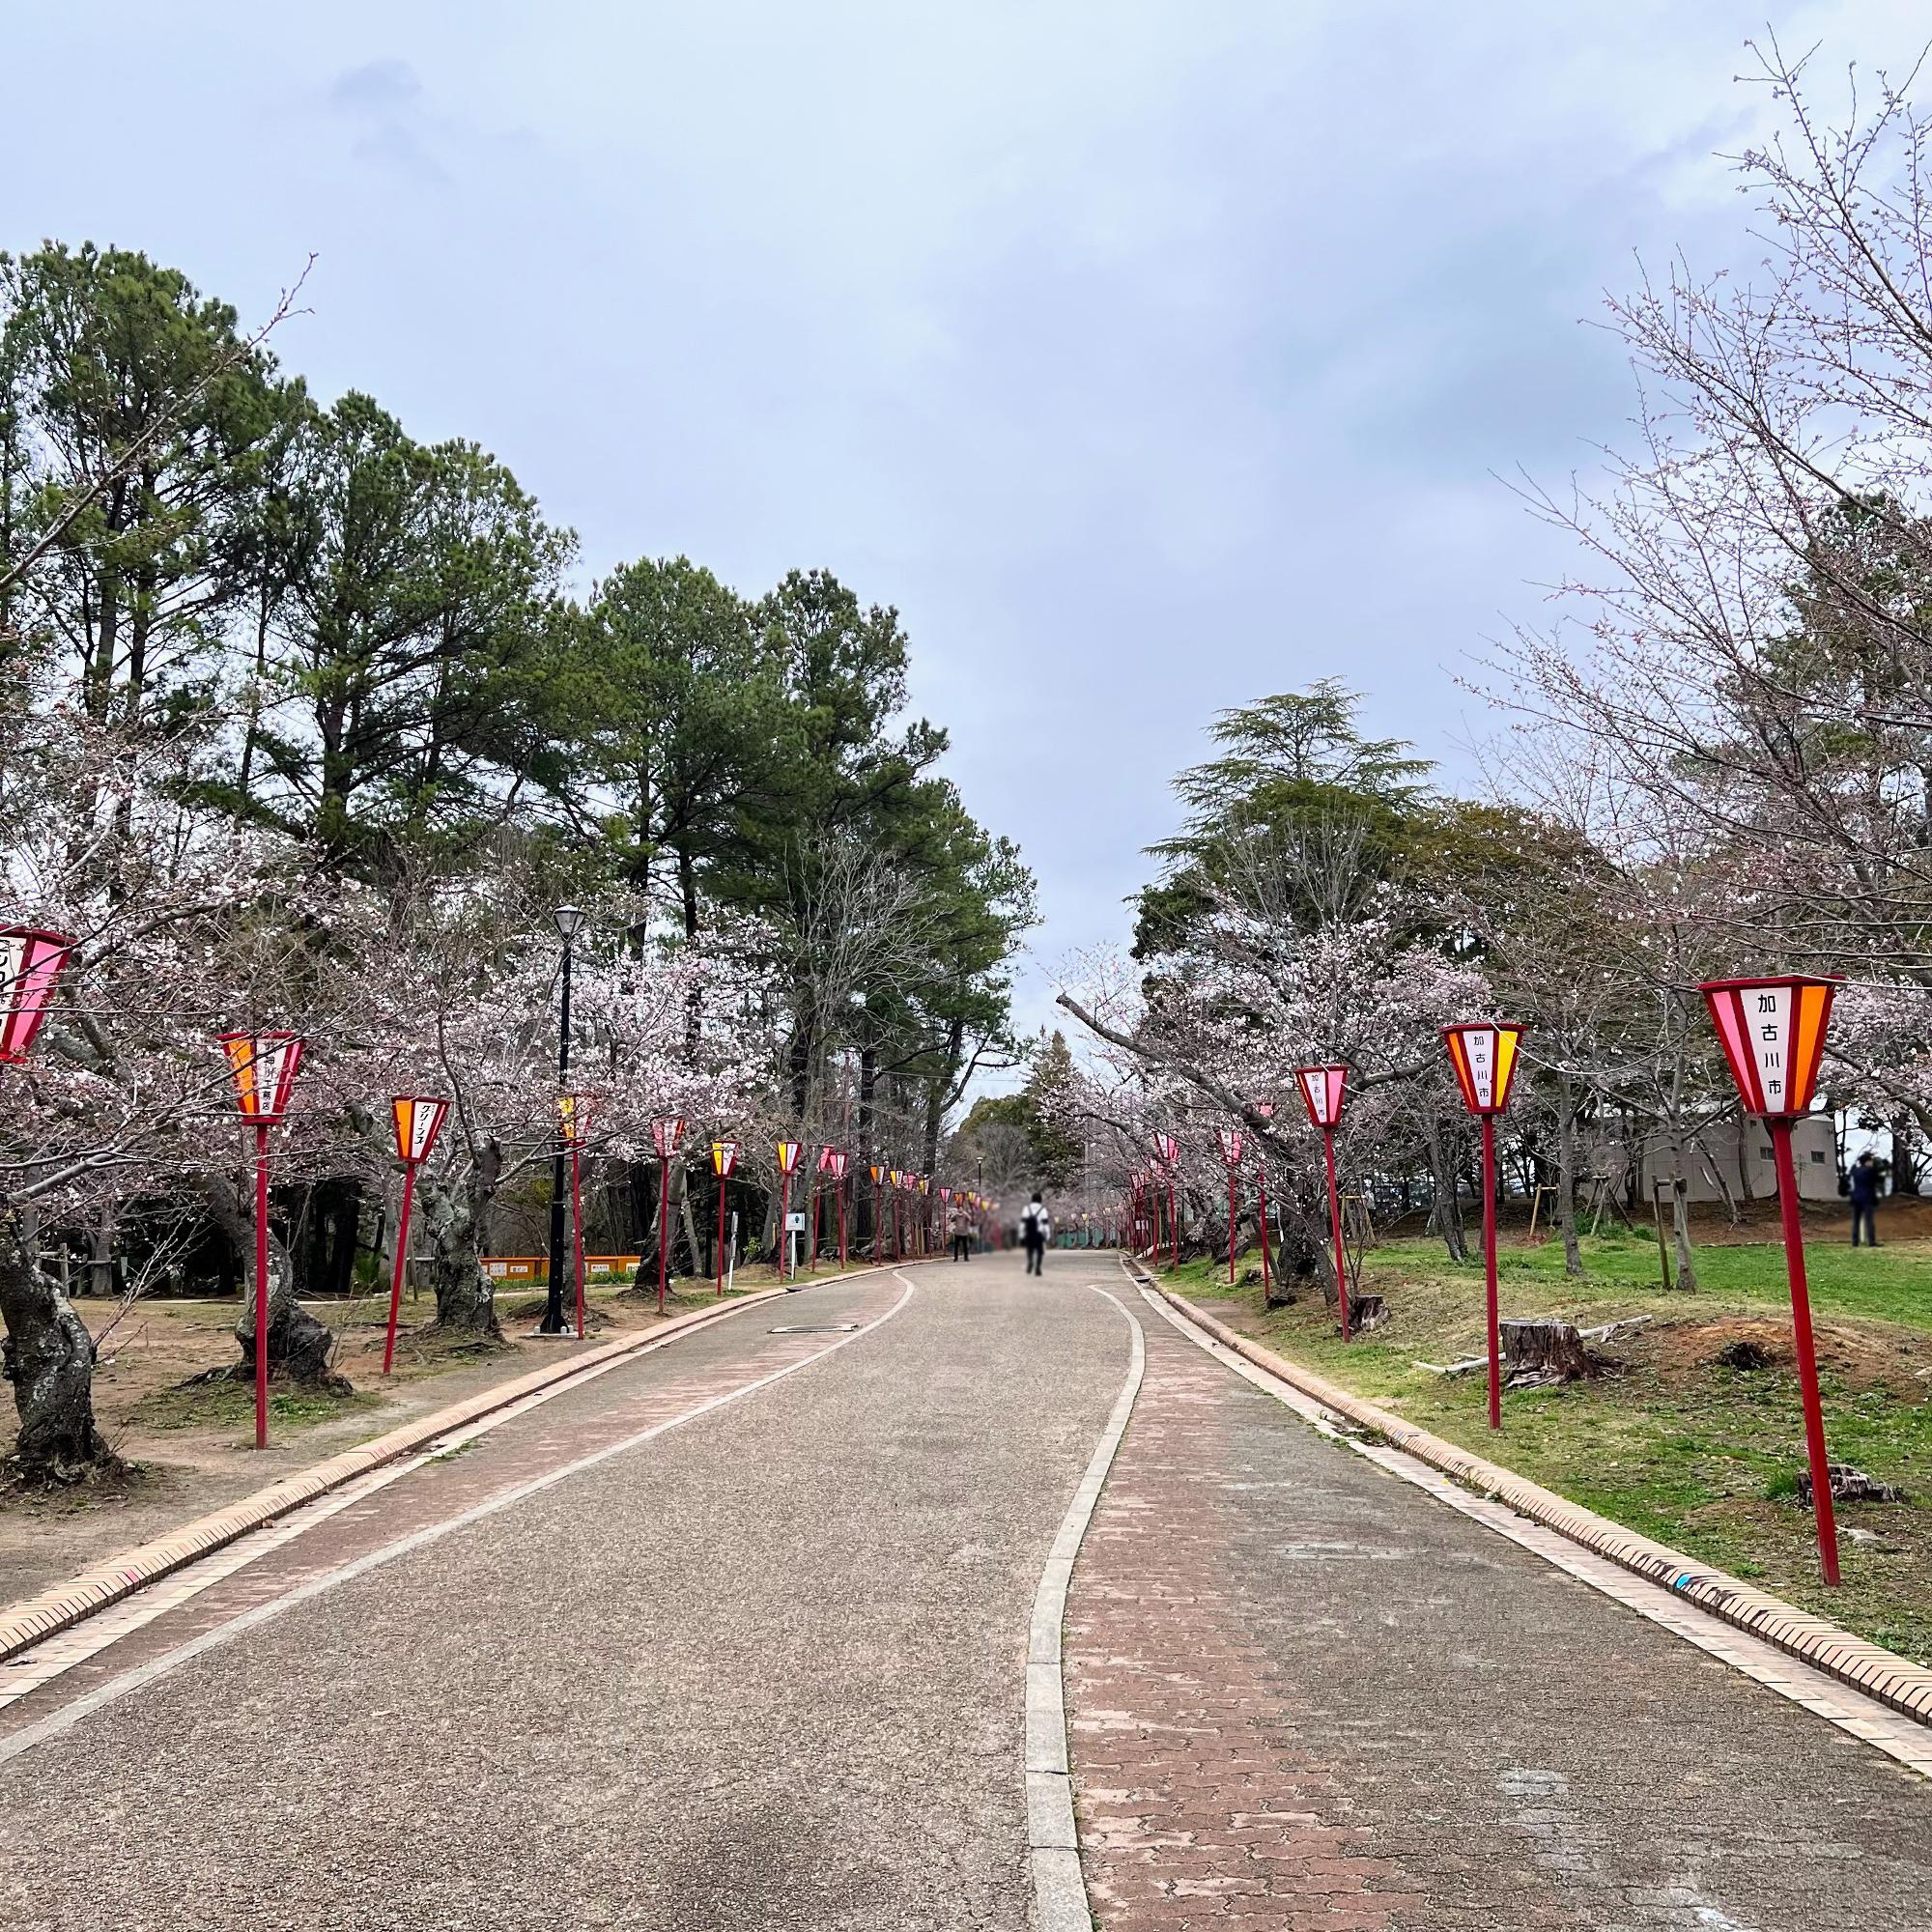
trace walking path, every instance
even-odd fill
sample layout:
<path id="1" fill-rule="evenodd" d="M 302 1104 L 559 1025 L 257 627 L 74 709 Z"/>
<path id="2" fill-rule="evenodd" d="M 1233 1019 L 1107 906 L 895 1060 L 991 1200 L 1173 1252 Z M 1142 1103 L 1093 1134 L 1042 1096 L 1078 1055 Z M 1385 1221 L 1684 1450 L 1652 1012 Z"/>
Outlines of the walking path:
<path id="1" fill-rule="evenodd" d="M 1524 1927 L 1897 1932 L 1932 1924 L 1932 1782 L 1336 1440 L 1208 1353 L 1095 1256 L 1052 1254 L 1037 1283 L 1011 1258 L 927 1265 L 784 1296 L 370 1476 L 91 1619 L 20 1659 L 0 1715 L 0 1922 L 14 1932 L 631 1927 L 646 1931 L 1028 1928 L 1030 1869 L 1058 1876 L 1042 1925 L 1078 1924 L 1078 1872 L 1104 1932 L 1230 1923 L 1339 1932 Z M 1063 1585 L 1065 1709 L 1079 1859 L 1047 1814 L 1068 1779 L 1023 1768 L 1052 1759 L 1041 1671 Z"/>
<path id="2" fill-rule="evenodd" d="M 1148 1344 L 1144 1386 L 1074 1575 L 1065 1644 L 1071 1765 L 1091 1903 L 1106 1932 L 1241 1922 L 1313 1932 L 1380 1932 L 1380 1928 L 1712 1928 L 1726 1932 L 1900 1932 L 1932 1924 L 1932 1786 L 1916 1774 L 1310 1428 L 1135 1298 Z"/>

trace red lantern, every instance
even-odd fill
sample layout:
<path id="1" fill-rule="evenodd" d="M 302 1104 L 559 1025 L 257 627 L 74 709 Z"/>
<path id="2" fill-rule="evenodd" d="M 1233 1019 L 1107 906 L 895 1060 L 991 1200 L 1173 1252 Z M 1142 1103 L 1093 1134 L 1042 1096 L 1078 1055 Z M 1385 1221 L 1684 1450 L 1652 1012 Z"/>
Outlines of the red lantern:
<path id="1" fill-rule="evenodd" d="M 417 1168 L 433 1150 L 450 1107 L 446 1099 L 400 1094 L 391 1100 L 396 1152 L 405 1170 L 398 1220 L 395 1255 L 383 1372 L 385 1377 L 391 1373 L 399 1315 L 400 1299 L 407 1266 L 410 1221 Z"/>
<path id="2" fill-rule="evenodd" d="M 284 1032 L 228 1034 L 219 1037 L 235 1082 L 239 1111 L 255 1129 L 255 1286 L 256 1447 L 267 1447 L 268 1435 L 269 1236 L 269 1128 L 285 1118 L 304 1043 L 298 1036 Z"/>
<path id="3" fill-rule="evenodd" d="M 1324 1130 L 1330 1130 L 1340 1125 L 1345 1101 L 1347 1066 L 1343 1065 L 1322 1065 L 1295 1068 L 1296 1078 L 1312 1123 Z"/>
<path id="4" fill-rule="evenodd" d="M 1522 1027 L 1492 1023 L 1463 1023 L 1442 1029 L 1466 1109 L 1478 1118 L 1491 1118 L 1506 1109 L 1514 1074 Z"/>
<path id="5" fill-rule="evenodd" d="M 1813 1498 L 1814 1519 L 1825 1582 L 1834 1587 L 1839 1581 L 1838 1549 L 1810 1312 L 1792 1134 L 1796 1121 L 1810 1110 L 1837 981 L 1815 976 L 1788 975 L 1757 980 L 1714 980 L 1701 985 L 1746 1113 L 1763 1117 L 1773 1144 Z"/>
<path id="6" fill-rule="evenodd" d="M 1507 1106 L 1523 1028 L 1494 1023 L 1462 1023 L 1442 1030 L 1466 1110 L 1481 1121 L 1487 1327 L 1489 1351 L 1489 1421 L 1492 1430 L 1501 1428 L 1501 1387 L 1495 1240 L 1495 1184 L 1494 1120 Z"/>
<path id="7" fill-rule="evenodd" d="M 51 931 L 28 927 L 0 928 L 0 1065 L 23 1064 L 43 1022 L 57 980 L 73 948 L 71 940 Z"/>
<path id="8" fill-rule="evenodd" d="M 261 1128 L 281 1122 L 286 1114 L 305 1041 L 286 1031 L 264 1033 L 233 1033 L 219 1037 L 235 1084 L 239 1111 L 249 1123 Z"/>

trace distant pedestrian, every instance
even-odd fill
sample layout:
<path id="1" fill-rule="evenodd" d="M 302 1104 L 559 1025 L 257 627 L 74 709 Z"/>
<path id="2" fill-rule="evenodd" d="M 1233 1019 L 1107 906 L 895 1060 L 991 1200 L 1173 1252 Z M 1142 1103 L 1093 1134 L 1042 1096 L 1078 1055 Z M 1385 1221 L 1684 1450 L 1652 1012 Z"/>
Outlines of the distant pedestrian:
<path id="1" fill-rule="evenodd" d="M 971 1259 L 973 1236 L 972 1218 L 964 1203 L 956 1202 L 952 1207 L 949 1218 L 949 1230 L 952 1240 L 952 1258 L 953 1262 L 965 1262 Z"/>
<path id="2" fill-rule="evenodd" d="M 1043 1274 L 1043 1255 L 1051 1234 L 1051 1223 L 1040 1195 L 1037 1190 L 1021 1218 L 1021 1236 L 1026 1254 L 1026 1271 L 1030 1274 Z"/>
<path id="3" fill-rule="evenodd" d="M 1868 1151 L 1860 1155 L 1850 1171 L 1848 1189 L 1852 1215 L 1851 1234 L 1852 1245 L 1859 1246 L 1861 1227 L 1867 1246 L 1877 1246 L 1875 1210 L 1882 1192 L 1883 1170 L 1875 1155 Z"/>

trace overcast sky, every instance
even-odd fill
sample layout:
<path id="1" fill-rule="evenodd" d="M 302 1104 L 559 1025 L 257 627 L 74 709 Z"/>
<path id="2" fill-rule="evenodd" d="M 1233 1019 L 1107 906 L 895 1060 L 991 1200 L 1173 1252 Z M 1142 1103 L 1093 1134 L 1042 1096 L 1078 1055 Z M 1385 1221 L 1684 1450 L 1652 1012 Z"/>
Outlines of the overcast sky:
<path id="1" fill-rule="evenodd" d="M 1496 478 L 1520 466 L 1557 483 L 1621 433 L 1632 391 L 1615 342 L 1589 322 L 1643 257 L 1739 258 L 1745 213 L 1721 160 L 1767 114 L 1762 92 L 1734 84 L 1767 4 L 1416 0 L 974 0 L 971 6 L 796 0 L 339 0 L 304 7 L 69 3 L 7 10 L 0 247 L 85 238 L 141 247 L 258 319 L 313 250 L 308 305 L 275 345 L 323 395 L 365 387 L 425 439 L 462 433 L 491 447 L 582 542 L 586 578 L 636 554 L 687 553 L 752 593 L 795 565 L 827 565 L 870 600 L 897 605 L 914 642 L 916 701 L 953 732 L 949 767 L 977 816 L 1019 839 L 1042 882 L 1041 961 L 1123 932 L 1146 844 L 1173 827 L 1167 783 L 1218 708 L 1335 673 L 1366 694 L 1369 724 L 1456 766 L 1484 724 L 1451 676 L 1510 616 L 1531 616 L 1561 554 Z M 1769 9 L 1787 50 L 1821 43 L 1820 63 L 1904 64 L 1925 30 L 1919 4 L 1845 0 Z M 1036 970 L 1026 1016 L 1047 1013 Z"/>

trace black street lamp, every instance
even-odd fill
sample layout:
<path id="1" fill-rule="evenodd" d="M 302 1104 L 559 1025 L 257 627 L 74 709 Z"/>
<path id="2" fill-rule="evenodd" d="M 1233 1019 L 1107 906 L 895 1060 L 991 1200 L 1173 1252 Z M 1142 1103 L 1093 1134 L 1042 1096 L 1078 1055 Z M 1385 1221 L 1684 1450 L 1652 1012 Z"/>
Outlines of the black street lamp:
<path id="1" fill-rule="evenodd" d="M 544 1315 L 538 1332 L 545 1335 L 560 1335 L 570 1332 L 564 1315 L 563 1289 L 568 1150 L 559 1120 L 554 1166 L 549 1239 L 548 1291 Z M 560 1094 L 568 1090 L 570 1008 L 573 945 L 588 917 L 582 908 L 567 904 L 556 909 L 553 917 L 563 943 L 560 978 L 560 1009 L 557 1064 L 557 1090 Z"/>

